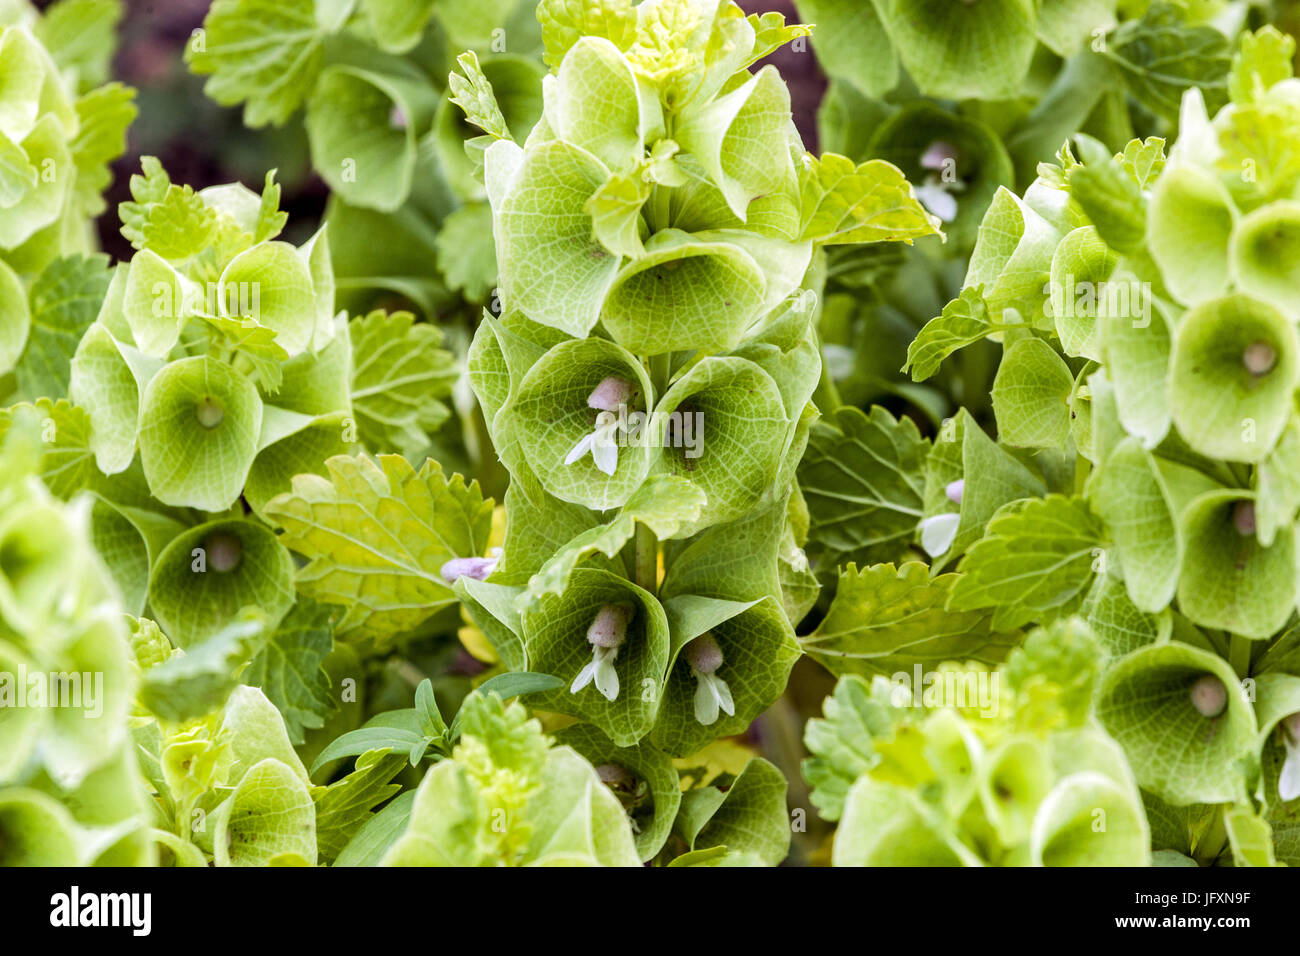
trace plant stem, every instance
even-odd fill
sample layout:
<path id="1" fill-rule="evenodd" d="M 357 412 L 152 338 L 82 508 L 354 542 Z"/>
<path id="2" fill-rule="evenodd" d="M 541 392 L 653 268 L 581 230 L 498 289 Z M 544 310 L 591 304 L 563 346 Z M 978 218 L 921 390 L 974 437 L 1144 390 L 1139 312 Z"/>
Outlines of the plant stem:
<path id="1" fill-rule="evenodd" d="M 657 594 L 658 576 L 658 540 L 654 532 L 643 524 L 638 523 L 636 530 L 636 546 L 635 573 L 637 585 L 653 595 Z"/>
<path id="2" fill-rule="evenodd" d="M 1228 659 L 1230 664 L 1239 678 L 1243 679 L 1247 677 L 1249 673 L 1252 649 L 1252 641 L 1239 635 L 1234 634 L 1230 636 Z"/>
<path id="3" fill-rule="evenodd" d="M 649 358 L 651 383 L 655 393 L 654 398 L 659 401 L 668 388 L 671 372 L 672 352 L 666 352 Z"/>

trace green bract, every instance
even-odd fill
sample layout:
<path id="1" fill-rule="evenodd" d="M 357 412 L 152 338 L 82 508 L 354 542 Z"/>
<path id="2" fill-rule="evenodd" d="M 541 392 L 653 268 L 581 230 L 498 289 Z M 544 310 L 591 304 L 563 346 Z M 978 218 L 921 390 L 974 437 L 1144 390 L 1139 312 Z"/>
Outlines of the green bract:
<path id="1" fill-rule="evenodd" d="M 1295 678 L 1287 628 L 1297 611 L 1296 494 L 1281 472 L 1294 462 L 1298 346 L 1291 260 L 1293 200 L 1300 171 L 1278 166 L 1276 153 L 1299 132 L 1293 113 L 1292 41 L 1268 27 L 1243 39 L 1226 81 L 1231 100 L 1211 117 L 1199 88 L 1182 94 L 1179 137 L 1166 151 L 1161 140 L 1134 141 L 1116 155 L 1085 135 L 1044 166 L 1022 200 L 1002 192 L 981 226 L 963 294 L 917 340 L 944 355 L 982 336 L 1001 335 L 1003 352 L 992 396 L 1000 439 L 1042 475 L 1047 497 L 1011 495 L 977 541 L 960 536 L 967 500 L 985 477 L 954 456 L 931 456 L 932 487 L 965 479 L 950 550 L 964 551 L 947 605 L 949 612 L 987 609 L 996 627 L 1048 623 L 1078 613 L 1091 625 L 1107 656 L 1096 700 L 1096 717 L 1123 748 L 1153 819 L 1153 847 L 1206 863 L 1229 856 L 1239 864 L 1291 858 L 1286 803 L 1296 797 L 1285 764 L 1294 745 L 1290 730 L 1268 731 L 1296 705 L 1286 689 Z M 1183 812 L 1201 815 L 1190 843 L 1155 820 Z M 936 497 L 919 532 L 923 545 L 953 506 Z M 1277 792 L 1259 790 L 1262 767 L 1276 765 Z M 1058 208 L 1073 227 L 1063 233 L 1041 210 Z M 918 345 L 913 361 L 929 374 L 936 365 Z"/>

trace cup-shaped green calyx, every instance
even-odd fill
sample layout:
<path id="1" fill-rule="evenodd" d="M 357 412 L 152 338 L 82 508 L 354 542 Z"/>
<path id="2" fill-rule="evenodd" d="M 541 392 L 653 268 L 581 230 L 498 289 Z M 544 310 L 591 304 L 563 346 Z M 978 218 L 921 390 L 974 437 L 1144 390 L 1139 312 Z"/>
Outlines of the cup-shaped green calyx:
<path id="1" fill-rule="evenodd" d="M 1185 314 L 1176 329 L 1171 366 L 1171 405 L 1175 427 L 1190 447 L 1208 457 L 1255 463 L 1265 458 L 1277 442 L 1293 410 L 1293 396 L 1300 377 L 1300 344 L 1293 324 L 1274 307 L 1249 296 L 1238 294 L 1206 302 Z"/>
<path id="2" fill-rule="evenodd" d="M 1245 784 L 1244 774 L 1256 751 L 1256 723 L 1253 710 L 1240 689 L 1236 675 L 1222 658 L 1190 646 L 1175 642 L 1144 647 L 1124 657 L 1106 672 L 1098 693 L 1097 714 L 1104 727 L 1123 747 L 1140 786 L 1173 805 L 1235 801 Z M 1222 683 L 1226 705 L 1218 714 L 1206 715 L 1206 676 Z"/>
<path id="3" fill-rule="evenodd" d="M 700 241 L 690 235 L 672 229 L 657 233 L 646 247 L 646 256 L 630 263 L 619 275 L 602 311 L 604 325 L 620 344 L 638 354 L 657 354 L 674 350 L 702 349 L 715 352 L 732 347 L 755 318 L 764 301 L 766 281 L 757 261 L 743 249 L 730 243 Z"/>
<path id="4" fill-rule="evenodd" d="M 548 492 L 563 500 L 600 510 L 621 506 L 643 481 L 651 465 L 651 427 L 645 412 L 652 397 L 650 382 L 639 362 L 626 351 L 602 339 L 567 340 L 546 353 L 526 374 L 509 406 L 497 417 L 498 444 L 519 442 L 530 466 Z M 604 381 L 612 378 L 628 384 L 627 401 L 612 409 L 592 407 L 591 398 Z M 593 447 L 578 455 L 584 441 L 591 447 L 598 441 L 604 449 Z M 604 469 L 613 463 L 612 473 Z"/>
<path id="5" fill-rule="evenodd" d="M 52 797 L 38 791 L 22 788 L 0 791 L 0 866 L 8 867 L 25 866 L 76 866 L 89 864 L 80 848 L 80 830 L 72 816 L 65 807 Z"/>
<path id="6" fill-rule="evenodd" d="M 1255 505 L 1249 491 L 1214 491 L 1197 498 L 1181 515 L 1181 532 L 1185 545 L 1183 563 L 1178 589 L 1179 608 L 1194 623 L 1255 639 L 1269 638 L 1285 624 L 1296 604 L 1296 563 L 1294 533 L 1290 527 L 1281 528 L 1270 546 L 1262 546 L 1256 535 Z"/>
<path id="7" fill-rule="evenodd" d="M 1191 163 L 1180 163 L 1165 170 L 1156 183 L 1148 210 L 1147 231 L 1148 248 L 1169 291 L 1184 304 L 1193 305 L 1221 295 L 1227 286 L 1229 276 L 1228 251 L 1236 216 L 1235 208 L 1226 189 L 1211 173 Z"/>
<path id="8" fill-rule="evenodd" d="M 403 205 L 410 191 L 418 160 L 417 136 L 426 130 L 437 104 L 425 78 L 415 73 L 382 72 L 335 64 L 322 73 L 309 104 L 305 123 L 311 148 L 313 164 L 333 190 L 350 204 L 391 212 Z M 394 59 L 388 61 L 405 67 L 404 61 Z"/>
<path id="9" fill-rule="evenodd" d="M 647 735 L 660 709 L 669 657 L 669 630 L 663 608 L 653 596 L 620 577 L 604 571 L 578 569 L 562 595 L 546 595 L 522 618 L 523 636 L 530 669 L 555 675 L 567 682 L 563 689 L 536 695 L 536 706 L 585 719 L 600 728 L 615 744 L 628 747 Z M 604 608 L 623 608 L 626 622 L 612 663 L 617 675 L 617 693 L 612 700 L 592 682 L 571 693 L 570 683 L 593 663 L 593 644 L 587 636 Z"/>
<path id="10" fill-rule="evenodd" d="M 949 242 L 965 248 L 972 244 L 980 219 L 998 187 L 1015 181 L 1010 157 L 998 136 L 985 123 L 947 111 L 933 103 L 918 101 L 906 105 L 878 126 L 872 138 L 868 154 L 894 163 L 917 187 L 917 194 L 928 210 L 944 220 Z"/>
<path id="11" fill-rule="evenodd" d="M 257 451 L 264 407 L 253 383 L 230 367 L 209 357 L 201 356 L 177 360 L 152 377 L 141 400 L 139 445 L 144 472 L 154 496 L 165 504 L 214 512 L 228 508 L 239 496 Z"/>
<path id="12" fill-rule="evenodd" d="M 662 848 L 669 835 L 681 803 L 681 788 L 678 773 L 670 757 L 646 742 L 630 747 L 618 747 L 596 727 L 585 723 L 567 728 L 556 734 L 557 743 L 570 746 L 590 762 L 600 778 L 618 799 L 633 822 L 637 851 L 643 861 L 650 859 Z"/>
<path id="13" fill-rule="evenodd" d="M 236 256 L 225 268 L 218 287 L 219 301 L 222 315 L 233 318 L 245 317 L 249 312 L 256 323 L 275 332 L 275 343 L 291 356 L 302 352 L 311 343 L 317 320 L 315 291 L 308 263 L 292 245 L 276 241 L 257 244 Z"/>
<path id="14" fill-rule="evenodd" d="M 608 178 L 608 169 L 587 151 L 561 141 L 546 142 L 525 151 L 505 140 L 494 143 L 485 154 L 485 175 L 494 215 L 494 233 L 503 297 L 509 308 L 519 310 L 533 320 L 578 336 L 586 335 L 599 319 L 601 306 L 618 272 L 620 259 L 608 251 L 594 235 L 587 202 Z"/>
<path id="15" fill-rule="evenodd" d="M 21 647 L 25 640 L 50 639 L 48 626 L 60 612 L 59 606 L 68 600 L 68 554 L 77 547 L 75 530 L 64 519 L 54 502 L 32 502 L 21 507 L 9 506 L 0 521 L 0 618 L 15 629 Z"/>
<path id="16" fill-rule="evenodd" d="M 1037 5 L 1028 0 L 989 0 L 979 3 L 938 0 L 882 0 L 875 4 L 908 74 L 915 79 L 922 92 L 935 97 L 955 99 L 1001 99 L 1013 94 L 1027 71 L 1037 43 L 1036 33 Z"/>
<path id="17" fill-rule="evenodd" d="M 1230 257 L 1235 281 L 1240 289 L 1274 305 L 1292 318 L 1300 317 L 1300 304 L 1297 300 L 1297 290 L 1300 286 L 1300 203 L 1289 201 L 1273 203 L 1257 209 L 1240 220 L 1233 233 Z"/>
<path id="18" fill-rule="evenodd" d="M 697 527 L 733 520 L 749 512 L 773 485 L 780 467 L 790 428 L 779 389 L 769 374 L 747 359 L 714 357 L 703 360 L 669 389 L 655 409 L 652 425 L 653 441 L 661 448 L 657 468 L 689 479 L 705 493 L 707 500 Z"/>
<path id="19" fill-rule="evenodd" d="M 12 368 L 22 353 L 29 334 L 31 322 L 26 293 L 16 274 L 0 260 L 0 372 L 6 372 Z"/>
<path id="20" fill-rule="evenodd" d="M 260 523 L 234 519 L 211 522 L 191 529 L 174 539 L 159 555 L 151 573 L 149 596 L 154 616 L 172 642 L 183 649 L 198 644 L 232 621 L 242 608 L 255 605 L 266 611 L 272 627 L 294 603 L 292 558 L 273 533 Z"/>
<path id="21" fill-rule="evenodd" d="M 1098 322 L 1102 310 L 1109 313 L 1104 300 L 1109 288 L 1108 281 L 1118 261 L 1093 226 L 1085 226 L 1068 233 L 1054 252 L 1051 268 L 1051 309 L 1063 350 L 1069 355 L 1101 360 L 1101 349 Z M 1129 287 L 1117 287 L 1128 293 Z"/>
<path id="22" fill-rule="evenodd" d="M 673 598 L 664 606 L 672 629 L 673 658 L 658 718 L 650 738 L 656 746 L 674 756 L 688 756 L 718 737 L 741 732 L 782 693 L 792 666 L 800 654 L 793 632 L 780 606 L 772 597 L 750 604 L 692 596 Z M 731 712 L 721 709 L 708 724 L 702 723 L 696 701 L 703 683 L 714 677 L 724 681 L 730 698 Z"/>
<path id="23" fill-rule="evenodd" d="M 1030 863 L 1037 866 L 1146 866 L 1150 851 L 1150 834 L 1143 806 L 1135 788 L 1125 785 L 1102 773 L 1088 771 L 1067 776 L 1046 796 L 1038 808 L 1030 838 Z"/>

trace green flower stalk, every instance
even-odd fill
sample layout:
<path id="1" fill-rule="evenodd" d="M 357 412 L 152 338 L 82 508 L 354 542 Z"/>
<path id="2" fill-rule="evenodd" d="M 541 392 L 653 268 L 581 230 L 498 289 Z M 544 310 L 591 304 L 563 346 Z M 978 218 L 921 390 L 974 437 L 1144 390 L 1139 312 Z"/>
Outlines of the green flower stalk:
<path id="1" fill-rule="evenodd" d="M 467 52 L 449 79 L 454 101 L 484 134 L 481 173 L 491 209 L 500 279 L 500 314 L 485 313 L 469 352 L 469 376 L 499 456 L 510 472 L 505 545 L 487 581 L 457 585 L 471 612 L 504 660 L 571 681 L 569 688 L 536 695 L 535 704 L 587 721 L 619 747 L 650 747 L 682 757 L 745 727 L 780 694 L 797 653 L 792 627 L 800 604 L 781 577 L 799 549 L 783 547 L 799 500 L 793 476 L 817 410 L 810 400 L 822 373 L 806 291 L 828 245 L 911 240 L 939 232 L 900 172 L 889 164 L 807 155 L 792 125 L 788 91 L 774 68 L 750 69 L 764 55 L 809 31 L 776 15 L 746 17 L 731 0 L 563 3 L 546 1 L 537 10 L 550 75 L 540 85 L 544 110 L 535 125 L 507 123 L 486 65 Z"/>

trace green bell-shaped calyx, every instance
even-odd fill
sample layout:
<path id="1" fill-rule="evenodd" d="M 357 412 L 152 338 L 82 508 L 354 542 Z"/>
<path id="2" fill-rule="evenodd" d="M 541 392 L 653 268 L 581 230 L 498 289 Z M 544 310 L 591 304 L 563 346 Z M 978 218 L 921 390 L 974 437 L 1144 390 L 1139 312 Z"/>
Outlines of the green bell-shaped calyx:
<path id="1" fill-rule="evenodd" d="M 166 504 L 216 512 L 230 506 L 240 495 L 257 450 L 264 405 L 253 384 L 228 366 L 205 356 L 196 356 L 171 363 L 152 378 L 141 399 L 139 443 L 142 463 L 153 494 Z"/>
<path id="2" fill-rule="evenodd" d="M 1206 457 L 1254 463 L 1269 455 L 1293 411 L 1293 394 L 1300 379 L 1300 344 L 1293 324 L 1273 306 L 1239 293 L 1226 298 L 1209 301 L 1187 312 L 1178 323 L 1173 345 L 1170 382 L 1173 420 L 1185 442 Z"/>

